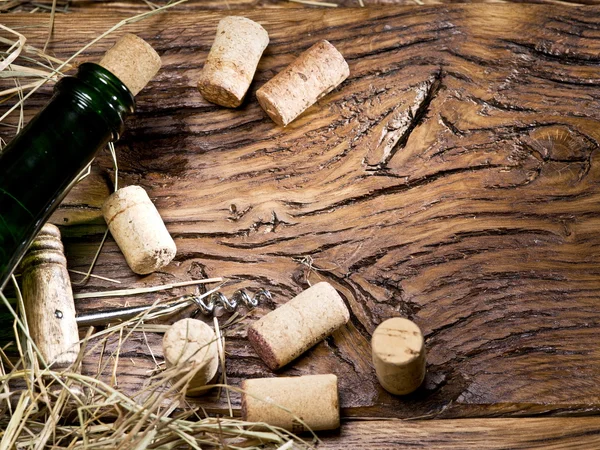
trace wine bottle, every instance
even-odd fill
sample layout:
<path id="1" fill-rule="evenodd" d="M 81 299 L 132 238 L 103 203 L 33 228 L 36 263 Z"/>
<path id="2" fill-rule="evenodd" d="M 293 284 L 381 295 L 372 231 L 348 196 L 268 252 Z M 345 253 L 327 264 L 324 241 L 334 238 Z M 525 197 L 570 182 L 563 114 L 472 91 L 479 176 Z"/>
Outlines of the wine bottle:
<path id="1" fill-rule="evenodd" d="M 117 140 L 124 130 L 125 117 L 134 112 L 135 103 L 134 96 L 154 75 L 160 66 L 160 58 L 146 42 L 133 35 L 125 35 L 105 56 L 100 64 L 86 63 L 80 65 L 76 75 L 62 78 L 56 85 L 51 100 L 0 153 L 0 290 L 4 287 L 8 279 L 32 241 L 83 171 L 91 162 L 97 152 L 106 146 L 108 142 Z"/>

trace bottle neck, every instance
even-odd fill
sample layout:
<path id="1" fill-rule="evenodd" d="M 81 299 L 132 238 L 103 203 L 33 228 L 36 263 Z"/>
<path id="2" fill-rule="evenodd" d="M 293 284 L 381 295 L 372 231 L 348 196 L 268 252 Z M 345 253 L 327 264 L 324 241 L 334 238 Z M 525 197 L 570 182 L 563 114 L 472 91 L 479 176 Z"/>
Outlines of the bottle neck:
<path id="1" fill-rule="evenodd" d="M 116 141 L 123 132 L 125 127 L 124 122 L 125 118 L 135 110 L 135 102 L 133 94 L 115 75 L 100 65 L 93 63 L 83 63 L 79 67 L 75 76 L 62 78 L 57 84 L 54 90 L 58 93 L 69 93 L 75 104 L 81 109 L 93 107 L 112 132 L 112 141 Z"/>

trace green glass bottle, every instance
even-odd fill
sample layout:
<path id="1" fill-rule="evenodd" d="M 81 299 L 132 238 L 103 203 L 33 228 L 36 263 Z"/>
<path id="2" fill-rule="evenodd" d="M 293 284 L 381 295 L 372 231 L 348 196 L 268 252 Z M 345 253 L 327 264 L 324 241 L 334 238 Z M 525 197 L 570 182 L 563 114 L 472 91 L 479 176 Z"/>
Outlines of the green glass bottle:
<path id="1" fill-rule="evenodd" d="M 113 74 L 101 66 L 93 63 L 85 63 L 80 65 L 75 76 L 62 78 L 56 85 L 52 99 L 0 153 L 0 291 L 3 287 L 37 233 L 99 150 L 105 147 L 108 142 L 116 140 L 123 131 L 125 117 L 133 112 L 135 104 L 132 92 Z"/>

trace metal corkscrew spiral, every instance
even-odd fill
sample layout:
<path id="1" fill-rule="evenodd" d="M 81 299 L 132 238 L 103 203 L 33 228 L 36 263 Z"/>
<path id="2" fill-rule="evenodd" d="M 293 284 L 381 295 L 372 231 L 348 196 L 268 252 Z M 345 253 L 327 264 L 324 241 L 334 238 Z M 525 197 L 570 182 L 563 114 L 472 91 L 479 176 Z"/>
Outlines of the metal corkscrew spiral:
<path id="1" fill-rule="evenodd" d="M 221 292 L 215 292 L 211 294 L 206 302 L 203 300 L 202 296 L 197 296 L 191 297 L 198 309 L 193 315 L 195 317 L 199 312 L 205 315 L 209 315 L 213 314 L 218 304 L 221 304 L 225 311 L 229 312 L 233 312 L 237 310 L 240 304 L 244 304 L 247 308 L 251 309 L 257 306 L 261 299 L 271 300 L 272 298 L 271 293 L 267 289 L 261 288 L 251 297 L 246 290 L 242 289 L 235 291 L 233 295 L 229 298 Z"/>

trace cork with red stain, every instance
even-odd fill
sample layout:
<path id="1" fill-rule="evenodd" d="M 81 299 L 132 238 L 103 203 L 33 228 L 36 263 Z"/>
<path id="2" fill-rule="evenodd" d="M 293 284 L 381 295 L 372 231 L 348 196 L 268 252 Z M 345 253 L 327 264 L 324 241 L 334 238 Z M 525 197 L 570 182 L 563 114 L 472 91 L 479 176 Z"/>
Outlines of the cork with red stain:
<path id="1" fill-rule="evenodd" d="M 248 339 L 257 353 L 269 368 L 275 370 L 287 364 L 295 359 L 343 325 L 348 322 L 350 316 L 349 311 L 342 298 L 333 286 L 325 282 L 321 282 L 304 291 L 282 306 L 264 316 L 259 320 L 251 325 L 248 330 Z"/>

